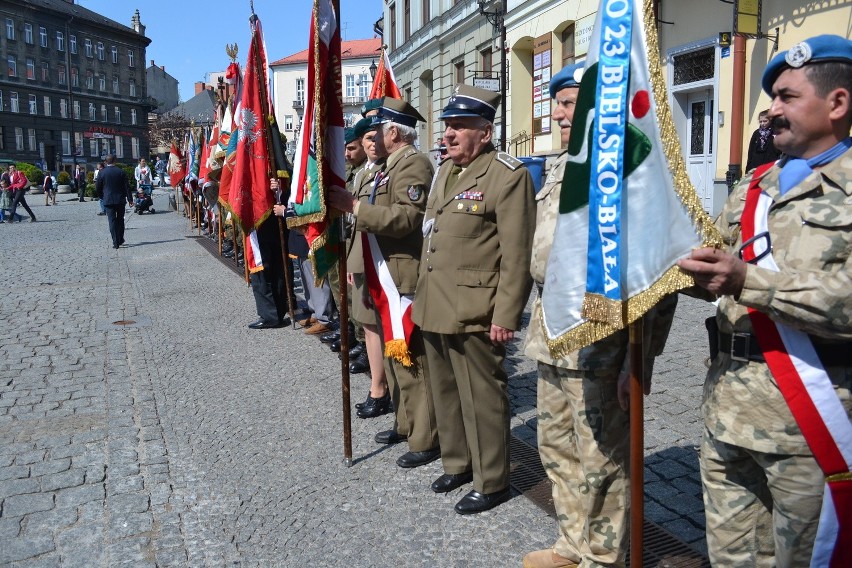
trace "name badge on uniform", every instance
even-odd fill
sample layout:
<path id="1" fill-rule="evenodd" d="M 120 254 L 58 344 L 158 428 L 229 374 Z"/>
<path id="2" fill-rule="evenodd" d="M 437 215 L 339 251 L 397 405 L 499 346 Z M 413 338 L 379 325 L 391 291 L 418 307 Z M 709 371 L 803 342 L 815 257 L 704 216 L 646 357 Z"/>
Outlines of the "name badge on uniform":
<path id="1" fill-rule="evenodd" d="M 454 197 L 458 200 L 462 199 L 478 201 L 482 201 L 484 198 L 483 192 L 475 191 L 465 191 Z"/>

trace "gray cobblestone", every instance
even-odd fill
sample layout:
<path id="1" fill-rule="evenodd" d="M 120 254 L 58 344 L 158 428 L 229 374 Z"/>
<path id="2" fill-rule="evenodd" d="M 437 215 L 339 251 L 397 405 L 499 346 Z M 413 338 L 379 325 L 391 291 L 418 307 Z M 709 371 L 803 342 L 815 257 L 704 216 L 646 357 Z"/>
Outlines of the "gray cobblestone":
<path id="1" fill-rule="evenodd" d="M 105 499 L 105 492 L 103 484 L 96 484 L 94 485 L 84 485 L 62 489 L 57 492 L 56 500 L 57 506 L 67 507 L 86 503 L 92 501 L 97 501 Z"/>
<path id="2" fill-rule="evenodd" d="M 30 474 L 30 467 L 25 465 L 16 465 L 14 466 L 8 466 L 0 468 L 0 481 L 14 479 L 28 478 Z"/>
<path id="3" fill-rule="evenodd" d="M 65 471 L 69 469 L 71 465 L 71 460 L 68 458 L 59 459 L 38 463 L 34 463 L 31 468 L 33 477 L 37 477 L 50 474 L 53 474 Z"/>
<path id="4" fill-rule="evenodd" d="M 41 478 L 41 482 L 42 488 L 46 491 L 52 491 L 75 487 L 82 486 L 85 481 L 85 471 L 81 469 L 73 469 L 54 474 L 46 475 Z"/>
<path id="5" fill-rule="evenodd" d="M 31 513 L 50 510 L 54 507 L 54 498 L 52 494 L 48 493 L 35 493 L 31 494 L 13 495 L 5 499 L 3 505 L 3 516 L 7 515 L 11 517 L 20 517 Z"/>

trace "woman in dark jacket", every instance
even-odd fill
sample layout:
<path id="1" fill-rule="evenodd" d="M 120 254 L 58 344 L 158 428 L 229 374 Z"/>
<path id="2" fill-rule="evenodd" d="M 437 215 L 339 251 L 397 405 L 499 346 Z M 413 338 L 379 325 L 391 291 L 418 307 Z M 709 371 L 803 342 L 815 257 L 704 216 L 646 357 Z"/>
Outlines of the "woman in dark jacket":
<path id="1" fill-rule="evenodd" d="M 781 153 L 774 145 L 774 137 L 768 116 L 768 111 L 765 110 L 759 113 L 759 127 L 753 134 L 749 144 L 747 157 L 746 172 L 750 171 L 760 165 L 775 161 L 780 157 Z"/>

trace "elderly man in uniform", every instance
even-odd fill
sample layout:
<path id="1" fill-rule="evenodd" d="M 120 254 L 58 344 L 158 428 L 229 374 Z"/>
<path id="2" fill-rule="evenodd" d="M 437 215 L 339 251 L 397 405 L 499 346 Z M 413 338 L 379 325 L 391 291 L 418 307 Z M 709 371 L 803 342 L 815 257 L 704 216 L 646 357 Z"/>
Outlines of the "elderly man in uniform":
<path id="1" fill-rule="evenodd" d="M 384 168 L 376 174 L 372 184 L 360 188 L 357 198 L 337 187 L 330 194 L 330 203 L 333 208 L 354 214 L 356 220 L 356 230 L 373 234 L 399 298 L 410 297 L 415 293 L 422 242 L 421 228 L 428 189 L 433 170 L 429 159 L 414 148 L 417 122 L 425 120 L 408 102 L 387 97 L 372 120 L 376 128 L 375 153 L 386 158 Z M 414 328 L 407 343 L 412 365 L 408 366 L 395 357 L 387 357 L 385 367 L 399 421 L 406 420 L 409 451 L 396 460 L 398 465 L 405 468 L 417 467 L 432 462 L 440 456 L 434 406 L 428 379 L 428 368 L 423 352 L 423 342 L 419 329 Z M 378 443 L 398 441 L 398 430 L 378 434 L 376 439 Z M 392 338 L 382 336 L 382 343 L 387 344 Z M 376 310 L 377 318 L 389 316 Z M 382 326 L 378 326 L 379 333 L 383 332 Z"/>
<path id="2" fill-rule="evenodd" d="M 629 514 L 628 482 L 629 420 L 627 412 L 629 393 L 627 366 L 628 332 L 624 330 L 587 347 L 558 358 L 550 355 L 541 321 L 541 299 L 535 301 L 524 353 L 537 361 L 539 377 L 537 386 L 538 446 L 542 462 L 553 485 L 552 491 L 559 527 L 559 536 L 553 547 L 528 553 L 523 560 L 523 568 L 545 568 L 624 565 Z M 542 189 L 536 196 L 537 210 L 530 271 L 540 296 L 557 221 L 560 195 L 568 152 L 564 151 L 557 158 Z M 550 95 L 554 99 L 552 118 L 558 125 L 563 146 L 568 144 L 583 68 L 581 63 L 565 67 L 550 80 Z M 645 316 L 645 372 L 649 378 L 655 355 L 662 351 L 673 317 L 677 296 L 669 296 Z M 588 238 L 584 230 L 574 238 Z M 576 191 L 588 191 L 588 187 L 577 187 Z"/>
<path id="3" fill-rule="evenodd" d="M 451 491 L 473 480 L 474 488 L 454 506 L 458 514 L 472 514 L 488 510 L 509 499 L 509 405 L 506 374 L 502 367 L 506 343 L 514 338 L 532 286 L 528 271 L 535 218 L 533 181 L 519 160 L 494 148 L 492 141 L 499 94 L 462 84 L 455 91 L 441 114 L 446 126 L 444 136 L 449 158 L 441 164 L 430 191 L 423 230 L 425 239 L 413 315 L 415 321 L 423 330 L 438 421 L 444 474 L 432 483 L 432 490 L 439 493 Z"/>
<path id="4" fill-rule="evenodd" d="M 703 409 L 705 428 L 700 457 L 710 559 L 715 566 L 829 566 L 852 566 L 850 542 L 850 506 L 838 498 L 849 494 L 852 435 L 852 309 L 852 196 L 852 41 L 841 37 L 824 35 L 805 40 L 771 60 L 764 73 L 761 87 L 773 98 L 769 113 L 777 147 L 785 154 L 778 162 L 759 167 L 744 178 L 731 195 L 716 223 L 730 247 L 727 251 L 699 248 L 678 264 L 696 278 L 696 284 L 720 299 L 716 317 L 718 350 L 705 381 Z"/>

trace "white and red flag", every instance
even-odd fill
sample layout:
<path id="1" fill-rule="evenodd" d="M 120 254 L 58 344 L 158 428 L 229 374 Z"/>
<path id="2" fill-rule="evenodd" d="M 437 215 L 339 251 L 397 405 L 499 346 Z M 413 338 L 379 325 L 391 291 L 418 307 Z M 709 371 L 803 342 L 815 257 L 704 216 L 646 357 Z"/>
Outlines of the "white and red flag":
<path id="1" fill-rule="evenodd" d="M 371 99 L 386 97 L 402 99 L 401 91 L 399 89 L 385 49 L 382 49 L 382 55 L 380 59 L 369 97 Z"/>

